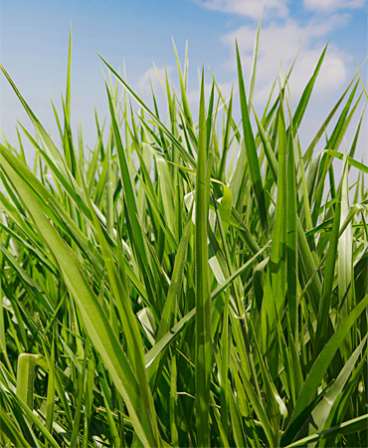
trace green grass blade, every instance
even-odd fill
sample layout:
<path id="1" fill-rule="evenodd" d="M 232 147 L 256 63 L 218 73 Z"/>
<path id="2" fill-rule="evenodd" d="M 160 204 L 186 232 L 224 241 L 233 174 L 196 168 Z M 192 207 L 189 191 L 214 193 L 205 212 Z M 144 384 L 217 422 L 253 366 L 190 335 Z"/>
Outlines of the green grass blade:
<path id="1" fill-rule="evenodd" d="M 303 385 L 295 407 L 289 421 L 288 427 L 283 437 L 283 442 L 287 443 L 291 442 L 293 437 L 300 427 L 300 423 L 299 418 L 302 414 L 303 410 L 311 403 L 314 398 L 318 388 L 325 373 L 339 348 L 355 322 L 368 305 L 368 296 L 365 296 L 353 310 L 346 319 L 339 327 L 324 346 L 322 350 L 314 362 Z"/>
<path id="2" fill-rule="evenodd" d="M 238 76 L 239 90 L 242 118 L 243 134 L 250 174 L 252 180 L 252 184 L 257 201 L 259 209 L 260 218 L 263 228 L 267 230 L 267 220 L 266 201 L 264 192 L 256 147 L 249 114 L 242 67 L 238 45 L 236 45 L 237 70 Z"/>
<path id="3" fill-rule="evenodd" d="M 209 415 L 211 360 L 211 303 L 209 287 L 208 254 L 208 228 L 209 186 L 207 136 L 204 91 L 204 76 L 202 72 L 199 120 L 198 155 L 196 179 L 196 202 L 195 209 L 196 223 L 195 227 L 196 273 L 196 352 L 195 360 L 196 366 L 196 412 L 197 442 L 198 446 L 210 446 L 210 428 Z"/>

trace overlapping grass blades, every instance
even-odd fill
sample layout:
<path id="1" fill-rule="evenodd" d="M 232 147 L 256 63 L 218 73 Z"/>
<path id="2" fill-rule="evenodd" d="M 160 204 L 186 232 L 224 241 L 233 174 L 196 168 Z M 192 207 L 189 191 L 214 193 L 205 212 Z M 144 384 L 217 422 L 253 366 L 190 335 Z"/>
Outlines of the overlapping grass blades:
<path id="1" fill-rule="evenodd" d="M 72 119 L 71 42 L 69 46 L 66 91 L 60 114 L 53 105 L 60 140 L 51 137 L 6 70 L 1 69 L 26 110 L 34 129 L 20 126 L 16 145 L 0 143 L 0 443 L 1 447 L 202 446 L 293 447 L 316 443 L 320 446 L 365 446 L 367 438 L 367 329 L 368 289 L 367 166 L 357 158 L 363 119 L 361 111 L 367 100 L 365 86 L 355 78 L 337 100 L 306 146 L 298 137 L 324 61 L 324 49 L 294 110 L 289 106 L 287 94 L 291 70 L 279 88 L 276 82 L 263 110 L 255 101 L 257 54 L 261 42 L 258 30 L 247 97 L 248 70 L 244 72 L 238 46 L 236 52 L 238 87 L 227 99 L 213 80 L 208 98 L 204 73 L 201 79 L 198 104 L 191 105 L 188 89 L 188 57 L 182 69 L 177 55 L 179 93 L 166 76 L 165 93 L 167 118 L 154 92 L 150 107 L 107 61 L 103 61 L 117 83 L 106 86 L 109 121 L 104 125 L 96 113 L 96 145 L 87 150 L 81 137 L 74 138 Z"/>

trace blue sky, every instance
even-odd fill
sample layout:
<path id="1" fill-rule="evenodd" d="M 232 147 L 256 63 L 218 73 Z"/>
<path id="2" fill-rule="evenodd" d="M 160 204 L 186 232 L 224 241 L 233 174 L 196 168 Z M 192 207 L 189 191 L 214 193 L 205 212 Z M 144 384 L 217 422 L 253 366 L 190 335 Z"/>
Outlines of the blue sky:
<path id="1" fill-rule="evenodd" d="M 1 62 L 8 70 L 41 119 L 53 131 L 50 103 L 51 98 L 58 103 L 64 88 L 68 30 L 73 29 L 73 109 L 75 122 L 80 122 L 88 133 L 92 125 L 94 107 L 106 112 L 106 102 L 103 82 L 106 74 L 96 54 L 101 54 L 115 66 L 120 67 L 125 64 L 129 81 L 145 94 L 150 78 L 155 86 L 159 84 L 165 69 L 175 78 L 174 61 L 171 38 L 175 41 L 182 56 L 186 40 L 189 44 L 192 98 L 196 94 L 198 69 L 204 64 L 208 73 L 215 73 L 225 91 L 229 91 L 235 79 L 233 49 L 234 38 L 238 39 L 245 62 L 249 67 L 257 21 L 263 16 L 263 26 L 256 100 L 261 104 L 272 81 L 279 71 L 284 71 L 297 54 L 298 60 L 292 84 L 292 91 L 299 92 L 308 77 L 324 44 L 329 41 L 329 50 L 318 86 L 318 97 L 305 132 L 312 131 L 324 110 L 333 100 L 368 54 L 367 6 L 364 0 L 130 0 L 0 0 L 0 16 Z M 9 86 L 1 79 L 0 84 L 0 127 L 8 137 L 13 138 L 16 120 L 27 121 Z"/>

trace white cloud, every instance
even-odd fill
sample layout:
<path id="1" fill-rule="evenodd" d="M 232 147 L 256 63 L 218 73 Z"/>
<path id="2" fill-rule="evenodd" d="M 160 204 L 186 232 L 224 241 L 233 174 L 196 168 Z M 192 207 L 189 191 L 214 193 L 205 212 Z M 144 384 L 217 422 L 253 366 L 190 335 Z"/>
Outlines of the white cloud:
<path id="1" fill-rule="evenodd" d="M 166 74 L 167 73 L 169 74 L 172 70 L 172 66 L 162 67 L 153 66 L 143 73 L 138 82 L 138 86 L 140 90 L 144 93 L 150 93 L 152 85 L 154 91 L 158 90 L 165 86 Z"/>
<path id="2" fill-rule="evenodd" d="M 353 74 L 355 68 L 353 56 L 330 43 L 330 39 L 337 30 L 345 31 L 351 19 L 350 10 L 361 8 L 367 5 L 368 0 L 304 0 L 299 3 L 314 14 L 305 16 L 299 21 L 293 14 L 294 0 L 192 0 L 206 9 L 235 14 L 253 20 L 263 17 L 265 20 L 261 31 L 255 95 L 255 108 L 262 110 L 276 76 L 282 79 L 296 58 L 295 65 L 288 84 L 290 95 L 289 99 L 293 107 L 310 78 L 325 44 L 329 41 L 329 47 L 319 74 L 306 118 L 300 131 L 302 140 L 308 142 L 336 100 L 336 96 Z M 223 64 L 231 70 L 231 78 L 236 80 L 235 53 L 235 38 L 239 44 L 247 81 L 249 82 L 256 31 L 255 23 L 245 22 L 244 25 L 222 36 L 222 40 L 229 49 L 229 57 Z M 225 83 L 225 91 L 229 91 L 230 83 Z M 197 96 L 199 92 L 192 92 L 191 98 Z"/>
<path id="3" fill-rule="evenodd" d="M 256 94 L 259 100 L 265 98 L 272 83 L 278 74 L 285 74 L 293 61 L 297 57 L 295 68 L 289 84 L 292 96 L 298 95 L 308 80 L 317 62 L 324 45 L 328 40 L 330 33 L 347 24 L 351 18 L 348 14 L 336 13 L 332 11 L 344 8 L 357 8 L 363 6 L 366 0 L 304 0 L 304 7 L 330 13 L 328 21 L 317 16 L 302 23 L 292 18 L 288 9 L 288 4 L 292 5 L 291 0 L 194 0 L 204 8 L 241 15 L 252 19 L 256 19 L 263 15 L 266 19 L 262 28 L 258 66 Z M 351 59 L 349 55 L 330 44 L 317 82 L 320 95 L 337 90 L 347 78 Z M 234 41 L 238 41 L 245 63 L 245 67 L 248 72 L 251 66 L 256 30 L 255 25 L 245 25 L 223 36 L 223 40 L 231 50 L 231 66 L 234 67 Z"/>
<path id="4" fill-rule="evenodd" d="M 281 23 L 271 23 L 265 26 L 261 32 L 256 87 L 256 101 L 264 101 L 274 80 L 278 74 L 285 75 L 293 61 L 297 57 L 296 64 L 290 82 L 290 90 L 293 97 L 299 95 L 309 78 L 317 62 L 325 41 L 329 32 L 346 21 L 346 16 L 334 16 L 327 22 L 311 22 L 305 25 L 300 24 L 294 20 L 288 19 Z M 320 95 L 333 91 L 339 87 L 346 80 L 348 55 L 331 46 L 328 51 L 317 82 Z M 243 26 L 223 37 L 224 42 L 232 49 L 232 61 L 234 60 L 233 51 L 235 38 L 237 40 L 243 57 L 245 70 L 249 74 L 252 60 L 255 32 L 255 26 Z"/>
<path id="5" fill-rule="evenodd" d="M 304 4 L 305 8 L 312 10 L 323 11 L 335 11 L 341 9 L 351 9 L 360 8 L 364 6 L 366 0 L 304 0 Z"/>
<path id="6" fill-rule="evenodd" d="M 235 14 L 251 18 L 256 20 L 267 14 L 271 13 L 275 16 L 282 17 L 286 17 L 288 14 L 287 0 L 196 0 L 203 7 L 210 10 L 218 11 Z"/>
<path id="7" fill-rule="evenodd" d="M 316 90 L 322 95 L 333 92 L 345 82 L 347 78 L 346 56 L 336 49 L 331 49 L 327 54 L 325 59 L 319 76 L 316 85 L 317 85 Z M 292 87 L 296 92 L 300 92 L 305 86 L 317 62 L 321 52 L 321 48 L 317 49 L 310 49 L 305 52 L 297 62 L 291 80 Z"/>

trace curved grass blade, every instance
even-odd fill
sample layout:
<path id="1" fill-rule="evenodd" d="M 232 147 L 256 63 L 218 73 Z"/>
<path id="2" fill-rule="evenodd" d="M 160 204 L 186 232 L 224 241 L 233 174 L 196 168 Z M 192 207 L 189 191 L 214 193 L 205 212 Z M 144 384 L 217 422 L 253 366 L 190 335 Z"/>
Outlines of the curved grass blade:
<path id="1" fill-rule="evenodd" d="M 73 252 L 60 237 L 45 214 L 41 202 L 26 183 L 6 160 L 1 151 L 0 156 L 0 165 L 4 169 L 34 221 L 38 229 L 56 260 L 69 290 L 79 308 L 81 317 L 88 333 L 95 347 L 99 353 L 117 388 L 126 403 L 132 422 L 138 436 L 144 444 L 153 446 L 159 444 L 150 420 L 145 411 L 141 409 L 139 394 L 140 389 L 130 365 L 127 361 L 118 341 L 115 336 L 99 303 L 85 280 L 78 262 Z"/>
<path id="2" fill-rule="evenodd" d="M 368 306 L 368 295 L 366 295 L 352 311 L 346 319 L 339 327 L 324 346 L 320 353 L 314 362 L 303 385 L 294 408 L 286 431 L 282 439 L 283 443 L 290 443 L 301 426 L 300 417 L 305 409 L 310 405 L 314 398 L 324 375 L 339 348 L 349 332 L 351 328 L 361 314 Z"/>

